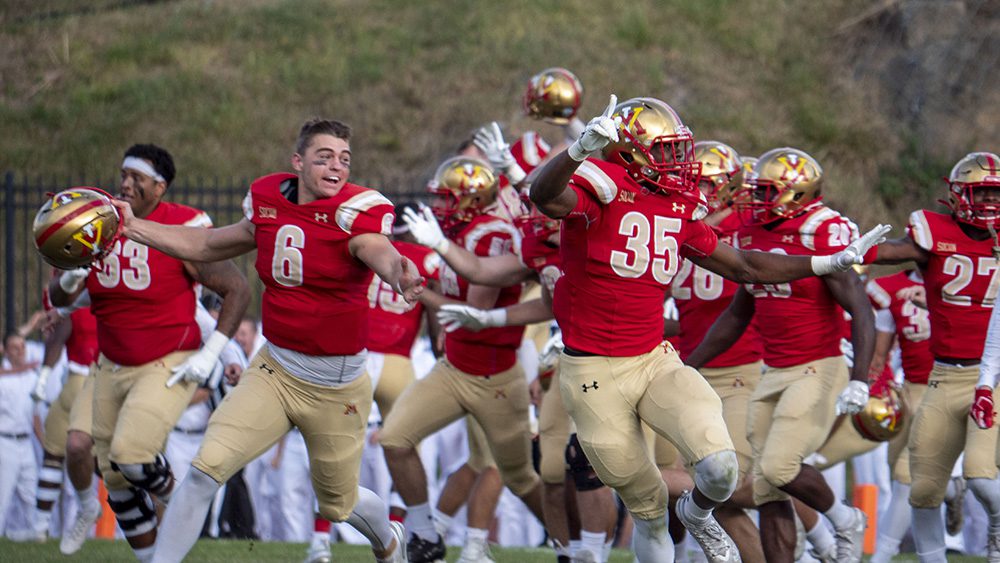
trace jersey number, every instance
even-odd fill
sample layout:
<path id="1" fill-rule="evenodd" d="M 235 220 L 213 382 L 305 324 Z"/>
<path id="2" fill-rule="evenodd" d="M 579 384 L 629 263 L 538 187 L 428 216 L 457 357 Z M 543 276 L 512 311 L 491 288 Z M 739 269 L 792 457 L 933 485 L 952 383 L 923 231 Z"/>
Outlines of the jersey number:
<path id="1" fill-rule="evenodd" d="M 980 305 L 984 307 L 992 307 L 1000 289 L 1000 269 L 995 258 L 978 257 L 974 265 L 973 259 L 963 255 L 954 254 L 947 257 L 942 268 L 944 274 L 956 276 L 942 287 L 942 298 L 944 302 L 961 306 L 971 306 L 973 302 L 972 296 L 958 294 L 972 282 L 974 275 L 983 276 L 989 276 L 989 283 Z"/>
<path id="2" fill-rule="evenodd" d="M 681 219 L 653 216 L 652 233 L 648 217 L 638 212 L 633 211 L 623 215 L 618 232 L 628 237 L 625 246 L 626 252 L 615 250 L 610 254 L 610 264 L 615 273 L 624 278 L 640 278 L 651 268 L 653 277 L 659 284 L 669 285 L 678 268 L 678 242 L 670 233 L 680 233 L 682 225 Z M 651 238 L 653 248 L 649 249 Z"/>
<path id="3" fill-rule="evenodd" d="M 917 306 L 911 300 L 906 300 L 903 304 L 901 310 L 901 315 L 907 319 L 907 326 L 903 327 L 902 331 L 907 340 L 917 342 L 927 340 L 930 336 L 930 330 L 929 313 L 927 310 Z"/>
<path id="4" fill-rule="evenodd" d="M 792 288 L 790 283 L 781 283 L 779 284 L 748 284 L 745 286 L 747 291 L 755 297 L 762 297 L 785 298 L 791 297 L 792 293 Z M 781 248 L 774 248 L 769 251 L 773 253 L 787 255 L 787 252 Z"/>
<path id="5" fill-rule="evenodd" d="M 151 282 L 150 270 L 148 263 L 148 247 L 127 239 L 124 243 L 117 242 L 113 251 L 103 259 L 103 268 L 97 275 L 98 282 L 104 287 L 109 289 L 118 286 L 120 282 L 130 289 L 138 291 L 148 288 Z M 123 266 L 122 259 L 127 259 L 128 267 Z"/>
<path id="6" fill-rule="evenodd" d="M 275 240 L 275 246 L 272 261 L 272 277 L 278 283 L 287 287 L 294 287 L 301 286 L 303 282 L 303 257 L 300 249 L 304 248 L 305 234 L 301 228 L 293 225 L 284 225 L 278 230 Z"/>
<path id="7" fill-rule="evenodd" d="M 386 283 L 375 274 L 369 287 L 368 294 L 370 308 L 379 308 L 387 312 L 398 314 L 404 314 L 410 310 L 413 309 L 414 305 L 408 304 L 402 295 L 397 294 L 388 283 Z"/>
<path id="8" fill-rule="evenodd" d="M 696 266 L 689 260 L 685 260 L 673 282 L 672 296 L 678 300 L 690 300 L 693 287 L 695 297 L 703 301 L 713 301 L 722 295 L 724 287 L 724 280 L 721 276 L 703 268 Z M 692 288 L 682 287 L 693 272 Z"/>

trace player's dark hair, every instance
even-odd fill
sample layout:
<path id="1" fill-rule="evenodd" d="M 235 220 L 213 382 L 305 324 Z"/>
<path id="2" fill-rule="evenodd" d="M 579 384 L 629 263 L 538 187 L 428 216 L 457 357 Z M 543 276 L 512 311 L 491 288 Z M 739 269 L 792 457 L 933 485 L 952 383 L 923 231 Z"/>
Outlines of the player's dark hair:
<path id="1" fill-rule="evenodd" d="M 154 170 L 163 177 L 168 187 L 175 177 L 176 171 L 175 165 L 171 154 L 165 149 L 153 144 L 136 144 L 127 149 L 124 155 L 126 157 L 137 157 L 147 160 L 152 163 Z"/>
<path id="2" fill-rule="evenodd" d="M 339 121 L 319 118 L 314 118 L 305 122 L 301 128 L 296 143 L 295 149 L 297 154 L 303 155 L 315 136 L 323 134 L 328 134 L 346 141 L 350 141 L 352 131 L 350 126 Z"/>
<path id="3" fill-rule="evenodd" d="M 406 224 L 403 218 L 404 210 L 408 208 L 413 210 L 415 212 L 419 212 L 419 206 L 417 202 L 411 200 L 409 201 L 401 202 L 395 205 L 394 209 L 395 217 L 393 225 L 395 227 L 405 226 Z"/>

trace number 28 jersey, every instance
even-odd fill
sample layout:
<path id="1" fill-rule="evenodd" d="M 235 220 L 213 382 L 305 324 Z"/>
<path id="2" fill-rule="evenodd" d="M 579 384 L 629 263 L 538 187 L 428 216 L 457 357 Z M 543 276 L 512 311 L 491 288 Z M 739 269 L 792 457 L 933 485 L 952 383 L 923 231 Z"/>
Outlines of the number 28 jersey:
<path id="1" fill-rule="evenodd" d="M 937 358 L 977 359 L 982 356 L 989 319 L 1000 285 L 1000 269 L 991 249 L 994 243 L 991 237 L 981 241 L 970 238 L 950 216 L 919 209 L 911 214 L 907 233 L 917 245 L 929 253 L 929 258 L 922 272 L 925 284 L 931 325 L 931 352 Z"/>
<path id="2" fill-rule="evenodd" d="M 394 217 L 392 203 L 377 191 L 347 183 L 336 196 L 300 205 L 291 201 L 297 188 L 297 178 L 294 174 L 280 173 L 262 177 L 254 181 L 244 202 L 244 215 L 254 224 L 257 253 L 255 268 L 265 287 L 262 303 L 263 335 L 277 346 L 305 354 L 320 356 L 358 354 L 365 348 L 368 336 L 368 288 L 374 274 L 363 262 L 351 255 L 348 246 L 351 238 L 368 233 L 389 235 Z"/>
<path id="3" fill-rule="evenodd" d="M 580 165 L 568 184 L 577 194 L 577 206 L 563 218 L 560 249 L 563 275 L 556 284 L 552 310 L 562 331 L 565 345 L 576 350 L 606 356 L 627 357 L 648 353 L 663 341 L 663 305 L 666 292 L 684 257 L 710 255 L 719 243 L 716 233 L 700 220 L 706 210 L 703 204 L 678 194 L 652 193 L 631 179 L 624 168 L 606 161 L 588 160 Z"/>

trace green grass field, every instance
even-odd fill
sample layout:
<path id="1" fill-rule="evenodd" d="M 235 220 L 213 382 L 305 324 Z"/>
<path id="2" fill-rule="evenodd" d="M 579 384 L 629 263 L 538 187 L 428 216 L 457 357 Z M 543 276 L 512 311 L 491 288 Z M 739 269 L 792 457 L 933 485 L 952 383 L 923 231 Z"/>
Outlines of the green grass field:
<path id="1" fill-rule="evenodd" d="M 186 561 L 194 563 L 209 563 L 298 562 L 303 560 L 306 545 L 275 542 L 258 542 L 215 540 L 199 542 Z M 61 555 L 58 550 L 58 542 L 53 540 L 44 544 L 34 543 L 16 543 L 0 539 L 0 563 L 15 562 L 45 562 L 104 563 L 133 560 L 126 544 L 122 541 L 92 541 L 87 543 L 81 552 L 71 559 Z M 493 554 L 498 563 L 552 563 L 554 559 L 551 549 L 533 549 L 494 548 Z M 333 561 L 337 563 L 373 562 L 370 550 L 362 546 L 338 545 L 333 546 Z M 631 553 L 623 550 L 615 550 L 610 559 L 611 563 L 628 563 L 632 561 Z M 959 563 L 985 561 L 985 558 L 949 556 L 949 561 Z M 452 547 L 449 551 L 448 562 L 454 562 L 459 557 L 460 549 Z M 896 557 L 896 562 L 916 562 L 916 557 L 912 555 Z"/>

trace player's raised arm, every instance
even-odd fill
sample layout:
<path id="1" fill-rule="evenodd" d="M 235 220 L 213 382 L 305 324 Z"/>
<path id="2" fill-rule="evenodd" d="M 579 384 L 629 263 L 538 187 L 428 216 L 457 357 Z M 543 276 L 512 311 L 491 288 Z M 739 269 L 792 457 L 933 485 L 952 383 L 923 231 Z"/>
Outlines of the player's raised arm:
<path id="1" fill-rule="evenodd" d="M 213 262 L 236 257 L 255 249 L 254 225 L 245 218 L 234 224 L 219 228 L 208 229 L 198 226 L 167 225 L 135 217 L 128 203 L 120 200 L 113 201 L 121 216 L 123 225 L 122 234 L 129 239 L 147 245 L 178 259 L 196 262 Z"/>

